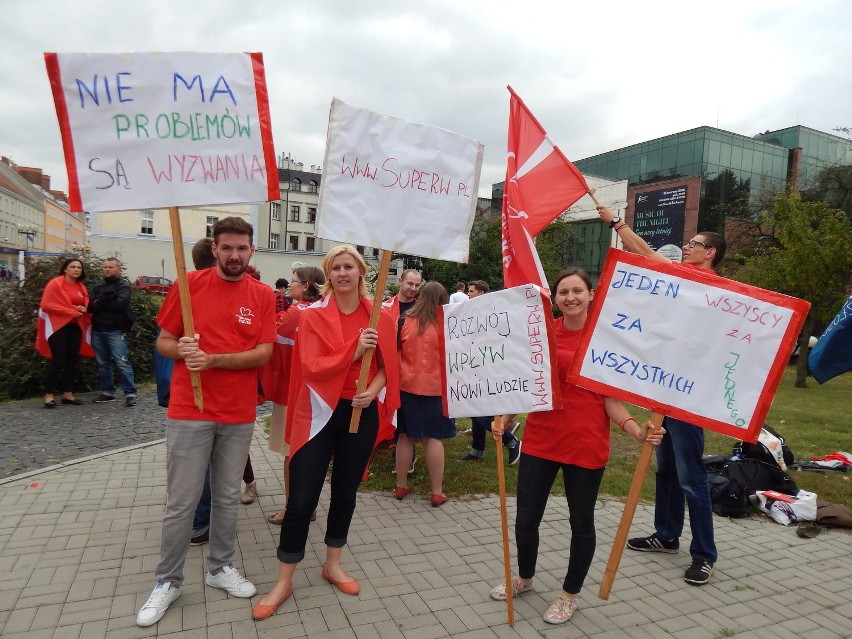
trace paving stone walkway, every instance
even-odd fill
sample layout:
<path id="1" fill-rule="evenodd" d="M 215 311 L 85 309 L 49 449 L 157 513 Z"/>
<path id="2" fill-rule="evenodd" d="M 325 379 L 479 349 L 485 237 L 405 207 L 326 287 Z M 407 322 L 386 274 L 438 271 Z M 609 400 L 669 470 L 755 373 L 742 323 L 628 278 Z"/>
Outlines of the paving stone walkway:
<path id="1" fill-rule="evenodd" d="M 132 419 L 121 435 L 108 436 L 120 449 L 70 462 L 71 445 L 58 453 L 48 447 L 25 464 L 61 461 L 59 465 L 16 473 L 0 481 L 0 635 L 5 639 L 114 639 L 155 636 L 188 639 L 281 639 L 305 637 L 374 639 L 590 637 L 619 639 L 747 637 L 774 639 L 828 639 L 852 637 L 852 534 L 828 529 L 815 539 L 799 539 L 792 530 L 765 519 L 715 520 L 720 559 L 708 586 L 690 587 L 681 579 L 689 554 L 661 555 L 626 551 L 609 601 L 597 599 L 597 591 L 622 508 L 618 501 L 600 500 L 598 508 L 598 551 L 573 621 L 563 626 L 548 626 L 540 616 L 560 588 L 566 560 L 567 512 L 563 499 L 551 499 L 543 524 L 536 590 L 515 601 L 515 628 L 507 626 L 505 604 L 489 599 L 488 589 L 503 578 L 498 499 L 451 501 L 437 510 L 420 496 L 397 501 L 389 494 L 361 493 L 344 559 L 346 568 L 363 583 L 358 597 L 340 594 L 320 577 L 328 492 L 322 495 L 316 525 L 312 525 L 307 555 L 295 575 L 295 595 L 270 619 L 255 623 L 250 617 L 251 602 L 203 585 L 205 546 L 190 548 L 182 594 L 158 624 L 148 629 L 135 626 L 135 613 L 149 595 L 158 554 L 165 485 L 165 446 L 152 424 L 148 433 Z M 280 458 L 266 450 L 266 435 L 258 425 L 251 453 L 260 495 L 257 503 L 241 507 L 236 564 L 264 592 L 276 580 L 275 550 L 280 529 L 264 520 L 281 502 Z M 101 445 L 80 435 L 54 433 L 51 421 L 18 425 L 25 431 L 49 430 L 31 442 L 74 439 L 79 452 L 90 453 Z M 639 506 L 633 529 L 639 535 L 651 530 L 651 508 Z M 121 430 L 119 418 L 133 410 L 117 405 L 110 431 Z M 16 420 L 1 407 L 0 429 Z M 108 438 L 94 426 L 89 439 Z M 145 444 L 124 441 L 135 437 L 150 438 Z M 514 500 L 510 500 L 510 523 L 514 517 Z"/>

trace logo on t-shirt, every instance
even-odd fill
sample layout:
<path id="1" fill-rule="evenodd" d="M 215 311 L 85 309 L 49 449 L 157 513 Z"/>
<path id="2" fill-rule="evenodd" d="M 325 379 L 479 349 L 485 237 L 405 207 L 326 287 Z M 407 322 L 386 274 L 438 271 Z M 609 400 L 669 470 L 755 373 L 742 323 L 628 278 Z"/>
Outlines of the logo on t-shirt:
<path id="1" fill-rule="evenodd" d="M 236 315 L 238 322 L 242 324 L 251 325 L 254 315 L 251 309 L 242 306 L 239 310 L 239 314 Z"/>

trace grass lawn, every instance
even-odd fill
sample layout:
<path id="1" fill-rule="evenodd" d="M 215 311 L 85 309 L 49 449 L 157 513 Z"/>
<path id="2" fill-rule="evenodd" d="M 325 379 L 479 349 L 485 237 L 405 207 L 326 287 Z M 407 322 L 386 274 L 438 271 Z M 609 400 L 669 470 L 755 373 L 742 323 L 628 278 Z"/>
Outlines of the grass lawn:
<path id="1" fill-rule="evenodd" d="M 768 418 L 767 422 L 786 439 L 797 460 L 804 460 L 838 451 L 852 452 L 852 429 L 849 418 L 852 413 L 852 372 L 833 379 L 821 386 L 811 378 L 807 389 L 794 388 L 795 369 L 788 366 Z M 463 463 L 455 461 L 469 450 L 471 438 L 461 435 L 445 441 L 445 465 L 444 492 L 453 498 L 464 499 L 498 492 L 494 440 L 488 436 L 484 461 Z M 600 493 L 622 499 L 626 496 L 633 475 L 640 447 L 613 425 L 611 455 Z M 852 473 L 830 472 L 792 471 L 792 477 L 801 488 L 814 492 L 827 501 L 852 506 Z M 374 455 L 368 480 L 362 486 L 362 490 L 385 491 L 391 493 L 396 483 L 389 449 L 378 449 Z M 418 458 L 415 471 L 409 478 L 409 485 L 413 492 L 428 497 L 430 489 L 422 445 L 417 444 Z M 707 430 L 706 435 L 706 454 L 729 455 L 736 440 Z M 642 500 L 652 502 L 654 497 L 654 462 L 646 477 L 642 493 Z M 515 494 L 517 467 L 505 465 L 507 493 Z M 459 419 L 456 424 L 460 433 L 470 427 L 469 419 Z M 560 479 L 553 488 L 553 494 L 564 494 Z M 632 414 L 650 416 L 645 410 L 633 409 Z M 523 439 L 523 428 L 516 433 Z"/>

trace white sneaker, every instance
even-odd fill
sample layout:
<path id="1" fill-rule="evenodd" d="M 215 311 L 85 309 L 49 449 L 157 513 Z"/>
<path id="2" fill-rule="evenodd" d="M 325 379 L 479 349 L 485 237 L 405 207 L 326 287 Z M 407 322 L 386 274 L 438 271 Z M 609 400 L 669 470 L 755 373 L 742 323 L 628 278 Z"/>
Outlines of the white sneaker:
<path id="1" fill-rule="evenodd" d="M 176 600 L 180 594 L 180 588 L 172 586 L 171 582 L 158 582 L 148 599 L 139 612 L 136 619 L 137 625 L 144 627 L 150 626 L 158 622 L 164 615 L 172 602 Z"/>
<path id="2" fill-rule="evenodd" d="M 231 566 L 225 566 L 220 573 L 214 575 L 209 572 L 206 574 L 205 583 L 210 586 L 222 589 L 235 597 L 248 598 L 256 594 L 256 587 L 239 573 L 236 569 Z"/>

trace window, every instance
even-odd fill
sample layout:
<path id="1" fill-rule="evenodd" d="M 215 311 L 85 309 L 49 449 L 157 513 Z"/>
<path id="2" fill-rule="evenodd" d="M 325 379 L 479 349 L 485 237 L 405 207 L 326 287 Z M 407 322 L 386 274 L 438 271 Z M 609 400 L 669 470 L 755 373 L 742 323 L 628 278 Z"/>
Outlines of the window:
<path id="1" fill-rule="evenodd" d="M 291 190 L 294 191 L 301 191 L 301 180 L 297 178 L 292 178 L 291 181 Z"/>
<path id="2" fill-rule="evenodd" d="M 140 213 L 140 234 L 145 235 L 153 235 L 154 233 L 153 227 L 154 221 L 154 212 L 151 210 L 147 210 Z"/>
<path id="3" fill-rule="evenodd" d="M 298 251 L 298 236 L 296 235 L 290 235 L 289 238 L 289 250 Z"/>
<path id="4" fill-rule="evenodd" d="M 308 185 L 308 192 L 311 193 L 317 193 L 318 191 L 318 185 L 316 181 L 315 180 L 311 180 Z"/>
<path id="5" fill-rule="evenodd" d="M 315 246 L 315 242 L 316 238 L 314 237 L 306 237 L 306 251 L 314 251 L 316 250 Z"/>
<path id="6" fill-rule="evenodd" d="M 271 219 L 274 221 L 280 221 L 281 206 L 280 202 L 271 202 Z"/>
<path id="7" fill-rule="evenodd" d="M 307 222 L 311 223 L 315 223 L 316 221 L 316 211 L 317 211 L 316 207 L 309 207 L 307 211 Z"/>
<path id="8" fill-rule="evenodd" d="M 291 205 L 290 212 L 290 221 L 296 221 L 296 222 L 300 221 L 300 205 Z"/>
<path id="9" fill-rule="evenodd" d="M 213 227 L 218 221 L 218 217 L 208 216 L 206 218 L 206 237 L 213 238 Z"/>
<path id="10" fill-rule="evenodd" d="M 269 246 L 270 249 L 278 249 L 280 241 L 280 235 L 277 233 L 270 233 Z"/>

